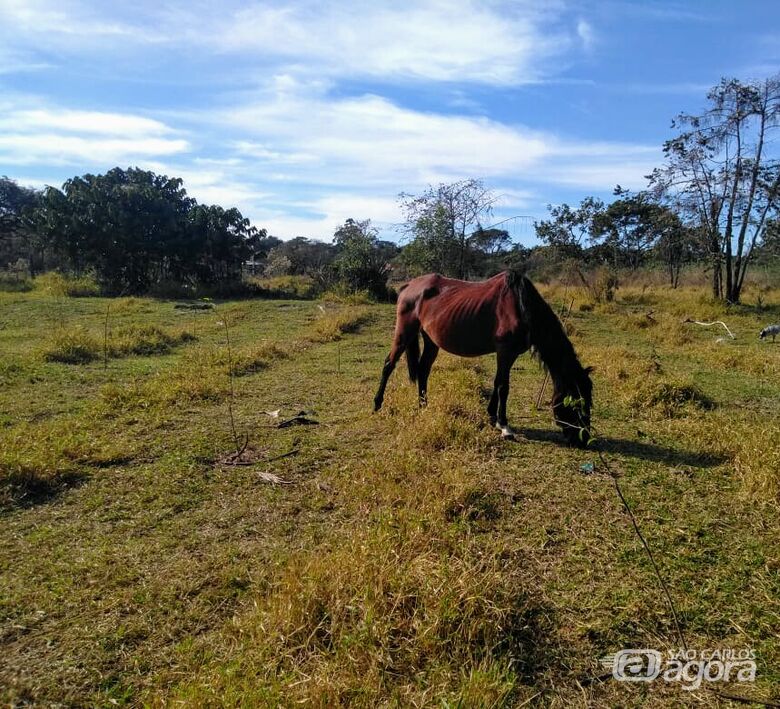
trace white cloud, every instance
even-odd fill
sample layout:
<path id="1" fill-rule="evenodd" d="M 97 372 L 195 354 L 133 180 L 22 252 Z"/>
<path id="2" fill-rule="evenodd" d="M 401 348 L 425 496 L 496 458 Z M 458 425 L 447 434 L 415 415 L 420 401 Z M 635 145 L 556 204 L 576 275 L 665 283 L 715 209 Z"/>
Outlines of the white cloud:
<path id="1" fill-rule="evenodd" d="M 252 52 L 267 56 L 274 56 L 316 67 L 318 72 L 337 75 L 422 78 L 438 81 L 483 82 L 493 84 L 511 84 L 538 79 L 545 61 L 566 51 L 571 45 L 570 33 L 549 24 L 558 14 L 550 8 L 542 12 L 535 3 L 523 2 L 511 4 L 460 2 L 455 6 L 442 0 L 426 0 L 409 5 L 387 2 L 357 3 L 308 1 L 279 5 L 264 3 L 238 10 L 220 31 L 212 34 L 213 42 L 223 50 Z"/>
<path id="2" fill-rule="evenodd" d="M 6 106 L 0 119 L 0 164 L 63 167 L 74 172 L 133 165 L 184 178 L 189 193 L 202 202 L 234 206 L 273 233 L 286 237 L 303 233 L 329 239 L 335 227 L 349 217 L 389 224 L 402 221 L 395 199 L 400 191 L 417 192 L 431 183 L 479 176 L 501 195 L 501 213 L 517 214 L 544 199 L 545 185 L 581 188 L 585 191 L 609 190 L 617 183 L 634 188 L 643 187 L 643 178 L 661 158 L 657 147 L 607 142 L 581 141 L 477 116 L 443 114 L 413 110 L 374 95 L 334 99 L 321 84 L 303 84 L 287 78 L 275 79 L 246 103 L 202 113 L 169 114 L 163 119 L 126 113 L 80 111 L 44 104 Z M 201 147 L 217 142 L 219 155 Z M 190 138 L 196 141 L 200 153 L 191 148 Z"/>
<path id="3" fill-rule="evenodd" d="M 392 185 L 399 191 L 425 183 L 476 175 L 485 177 L 523 169 L 535 163 L 549 152 L 546 136 L 522 127 L 512 127 L 485 118 L 421 112 L 401 107 L 382 97 L 370 95 L 345 99 L 333 99 L 302 87 L 301 91 L 267 92 L 248 105 L 210 114 L 204 118 L 251 136 L 263 146 L 263 155 L 278 171 L 321 184 L 377 186 Z"/>
<path id="4" fill-rule="evenodd" d="M 236 144 L 237 154 L 260 156 L 272 167 L 281 181 L 297 181 L 333 188 L 360 186 L 365 189 L 412 191 L 428 183 L 480 176 L 492 182 L 540 180 L 602 188 L 616 183 L 602 176 L 612 170 L 622 178 L 635 174 L 639 180 L 650 163 L 660 157 L 658 147 L 632 144 L 564 139 L 552 133 L 534 130 L 522 125 L 501 123 L 484 117 L 433 113 L 404 108 L 384 98 L 371 95 L 339 99 L 305 85 L 284 84 L 284 90 L 277 90 L 278 82 L 274 81 L 249 104 L 211 113 L 203 119 L 215 121 L 219 130 L 234 131 L 253 136 L 245 143 Z M 246 150 L 246 145 L 262 146 L 260 151 Z"/>
<path id="5" fill-rule="evenodd" d="M 314 0 L 246 2 L 231 0 L 218 4 L 187 1 L 161 3 L 139 0 L 129 10 L 118 4 L 84 0 L 0 0 L 0 35 L 9 45 L 41 48 L 45 38 L 46 46 L 77 55 L 100 49 L 114 54 L 140 44 L 148 51 L 201 52 L 216 58 L 229 52 L 267 70 L 269 66 L 308 76 L 377 77 L 383 80 L 420 80 L 511 85 L 537 81 L 560 70 L 562 57 L 582 43 L 582 25 L 563 18 L 565 6 L 562 2 L 535 3 L 530 0 L 514 0 L 510 2 L 463 0 L 455 5 L 443 0 L 427 0 L 405 5 L 385 0 L 364 3 L 341 0 L 325 3 Z"/>
<path id="6" fill-rule="evenodd" d="M 112 167 L 118 164 L 126 165 L 157 156 L 169 156 L 187 151 L 190 147 L 186 140 L 177 136 L 177 132 L 160 121 L 132 114 L 80 111 L 47 106 L 17 107 L 6 104 L 0 122 L 0 162 L 17 165 L 66 165 Z"/>
<path id="7" fill-rule="evenodd" d="M 57 130 L 70 133 L 85 133 L 97 135 L 111 135 L 131 137 L 141 137 L 166 135 L 174 132 L 171 128 L 159 121 L 141 116 L 106 112 L 59 109 L 54 110 L 37 108 L 36 109 L 18 110 L 0 118 L 0 130 L 22 129 L 26 131 L 32 131 L 40 129 Z"/>
<path id="8" fill-rule="evenodd" d="M 71 38 L 73 47 L 78 48 L 78 42 L 83 47 L 84 38 L 91 40 L 109 38 L 152 37 L 155 31 L 151 29 L 145 33 L 137 26 L 101 16 L 103 8 L 98 2 L 93 9 L 86 3 L 70 0 L 0 0 L 0 20 L 7 31 L 3 33 L 10 38 L 19 38 L 22 34 L 30 37 L 46 35 L 59 45 Z M 113 3 L 106 7 L 111 8 Z"/>
<path id="9" fill-rule="evenodd" d="M 576 29 L 578 37 L 579 37 L 585 50 L 589 51 L 594 47 L 595 41 L 595 34 L 592 25 L 584 19 L 580 19 L 577 23 Z"/>

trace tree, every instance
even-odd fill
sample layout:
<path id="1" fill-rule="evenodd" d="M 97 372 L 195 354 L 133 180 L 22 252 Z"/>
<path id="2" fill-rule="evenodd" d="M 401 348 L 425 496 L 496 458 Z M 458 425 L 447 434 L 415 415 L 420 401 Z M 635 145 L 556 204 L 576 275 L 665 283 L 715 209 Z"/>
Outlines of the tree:
<path id="1" fill-rule="evenodd" d="M 411 263 L 418 265 L 426 264 L 426 270 L 433 270 L 464 279 L 468 274 L 469 236 L 477 227 L 482 218 L 491 214 L 496 197 L 480 180 L 468 179 L 449 184 L 440 184 L 436 187 L 431 186 L 419 196 L 401 193 L 399 197 L 400 206 L 405 215 L 403 229 L 412 239 Z"/>
<path id="2" fill-rule="evenodd" d="M 471 248 L 486 255 L 495 256 L 505 251 L 511 247 L 511 239 L 508 231 L 503 229 L 491 228 L 485 229 L 478 223 L 476 229 L 469 238 L 469 244 Z"/>
<path id="3" fill-rule="evenodd" d="M 652 216 L 654 227 L 656 231 L 656 238 L 653 249 L 657 258 L 664 263 L 669 275 L 670 285 L 674 288 L 678 287 L 681 268 L 687 263 L 701 260 L 706 257 L 706 252 L 702 248 L 705 242 L 700 230 L 684 224 L 674 211 L 663 205 L 658 205 Z"/>
<path id="4" fill-rule="evenodd" d="M 189 229 L 192 236 L 197 257 L 191 272 L 198 282 L 209 285 L 237 280 L 241 278 L 244 263 L 252 253 L 258 239 L 258 232 L 236 208 L 225 209 L 219 206 L 194 205 L 189 214 Z M 183 271 L 187 272 L 185 261 Z M 266 231 L 262 230 L 263 237 Z"/>
<path id="5" fill-rule="evenodd" d="M 243 262 L 249 257 L 254 238 L 265 234 L 264 230 L 258 232 L 238 210 L 197 204 L 185 191 L 182 180 L 134 168 L 126 170 L 115 168 L 103 175 L 86 175 L 66 180 L 62 190 L 47 188 L 36 214 L 36 226 L 48 243 L 64 254 L 71 268 L 77 272 L 92 270 L 106 290 L 112 292 L 142 293 L 154 284 L 167 280 L 190 284 L 198 283 L 213 284 L 240 277 Z"/>
<path id="6" fill-rule="evenodd" d="M 42 245 L 32 225 L 31 217 L 41 198 L 41 193 L 34 189 L 20 186 L 13 180 L 6 177 L 0 177 L 0 267 L 11 263 L 18 271 L 21 259 L 26 264 L 25 268 L 34 276 L 43 263 Z"/>
<path id="7" fill-rule="evenodd" d="M 336 250 L 332 245 L 319 241 L 299 236 L 284 242 L 272 250 L 276 263 L 281 263 L 281 258 L 285 257 L 289 262 L 288 275 L 311 275 L 316 273 L 331 264 L 336 254 Z"/>
<path id="8" fill-rule="evenodd" d="M 724 79 L 708 93 L 709 105 L 701 115 L 680 114 L 673 124 L 680 134 L 665 143 L 666 166 L 655 170 L 649 177 L 652 188 L 678 211 L 690 226 L 701 229 L 705 235 L 711 262 L 713 296 L 734 303 L 739 301 L 749 263 L 765 235 L 767 222 L 777 211 L 780 195 L 780 162 L 772 156 L 770 148 L 780 121 L 780 74 L 766 80 L 744 83 L 734 79 Z"/>
<path id="9" fill-rule="evenodd" d="M 537 237 L 544 243 L 552 247 L 559 256 L 565 258 L 583 258 L 586 246 L 592 239 L 597 229 L 596 220 L 604 211 L 604 202 L 594 197 L 585 197 L 578 208 L 574 209 L 565 203 L 555 206 L 551 205 L 547 206 L 551 219 L 534 222 Z"/>
<path id="10" fill-rule="evenodd" d="M 431 272 L 436 272 L 448 275 L 456 275 L 458 271 L 457 240 L 452 236 L 452 232 L 444 205 L 437 205 L 432 212 L 418 217 L 414 227 L 413 238 L 405 247 L 402 252 L 402 262 L 413 276 Z"/>
<path id="11" fill-rule="evenodd" d="M 371 226 L 370 220 L 358 221 L 350 218 L 334 232 L 334 240 L 338 253 L 334 263 L 336 267 L 340 281 L 353 291 L 367 291 L 376 299 L 384 299 L 387 295 L 387 281 L 389 273 L 387 246 L 380 246 L 377 236 L 377 230 Z"/>

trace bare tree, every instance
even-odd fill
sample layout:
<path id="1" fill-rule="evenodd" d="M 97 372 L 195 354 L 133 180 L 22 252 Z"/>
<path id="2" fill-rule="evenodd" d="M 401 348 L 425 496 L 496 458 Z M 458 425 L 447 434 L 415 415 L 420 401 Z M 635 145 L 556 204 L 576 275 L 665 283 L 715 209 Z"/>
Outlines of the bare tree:
<path id="1" fill-rule="evenodd" d="M 764 237 L 768 220 L 778 209 L 780 193 L 780 163 L 771 150 L 773 133 L 780 125 L 780 75 L 763 80 L 744 83 L 734 79 L 723 79 L 708 95 L 709 107 L 700 115 L 681 114 L 672 124 L 681 132 L 663 146 L 668 162 L 649 176 L 651 188 L 670 202 L 690 224 L 703 230 L 711 260 L 713 296 L 732 302 L 739 301 L 747 269 L 756 247 Z"/>
<path id="2" fill-rule="evenodd" d="M 440 184 L 436 187 L 430 185 L 425 192 L 417 196 L 406 193 L 399 194 L 399 201 L 406 218 L 401 229 L 415 240 L 425 241 L 429 240 L 438 244 L 444 237 L 450 246 L 450 254 L 454 249 L 454 257 L 445 270 L 451 270 L 459 279 L 467 276 L 469 237 L 478 226 L 482 218 L 490 215 L 497 198 L 491 190 L 485 187 L 481 180 L 468 179 L 449 184 Z"/>

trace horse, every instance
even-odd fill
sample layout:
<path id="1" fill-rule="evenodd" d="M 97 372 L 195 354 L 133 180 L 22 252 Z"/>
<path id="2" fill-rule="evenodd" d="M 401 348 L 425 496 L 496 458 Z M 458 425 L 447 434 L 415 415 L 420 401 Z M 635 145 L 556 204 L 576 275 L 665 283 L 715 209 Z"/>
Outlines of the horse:
<path id="1" fill-rule="evenodd" d="M 426 406 L 429 374 L 440 349 L 461 357 L 474 357 L 496 353 L 497 366 L 493 389 L 487 409 L 491 425 L 501 430 L 503 438 L 514 438 L 514 432 L 508 423 L 506 411 L 511 367 L 519 356 L 530 349 L 548 371 L 554 386 L 552 405 L 554 419 L 570 444 L 585 447 L 590 439 L 590 417 L 592 402 L 591 368 L 582 366 L 559 319 L 528 278 L 520 271 L 510 269 L 480 283 L 457 280 L 433 273 L 418 277 L 401 287 L 397 300 L 395 330 L 391 350 L 384 363 L 379 387 L 374 400 L 374 410 L 378 411 L 382 405 L 388 380 L 401 356 L 405 351 L 410 381 L 417 382 L 420 406 Z M 419 335 L 424 341 L 420 354 Z"/>

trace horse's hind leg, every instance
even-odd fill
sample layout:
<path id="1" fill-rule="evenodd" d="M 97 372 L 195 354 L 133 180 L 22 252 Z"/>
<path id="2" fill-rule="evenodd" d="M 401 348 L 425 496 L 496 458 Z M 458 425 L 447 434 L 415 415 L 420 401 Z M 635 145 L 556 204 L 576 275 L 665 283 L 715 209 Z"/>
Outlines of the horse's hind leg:
<path id="1" fill-rule="evenodd" d="M 427 384 L 429 375 L 433 364 L 439 352 L 439 348 L 427 334 L 421 330 L 424 345 L 422 354 L 419 365 L 418 378 L 418 388 L 420 405 L 424 407 L 427 403 Z"/>
<path id="2" fill-rule="evenodd" d="M 385 361 L 383 368 L 379 387 L 374 399 L 374 411 L 378 411 L 381 407 L 383 402 L 386 387 L 390 376 L 394 370 L 401 356 L 410 344 L 413 337 L 416 344 L 417 332 L 416 327 L 408 325 L 405 327 L 397 327 L 395 333 L 391 350 Z M 414 369 L 416 374 L 416 367 L 417 363 L 415 359 L 414 365 L 410 365 L 410 372 Z M 414 358 L 418 355 L 410 351 L 406 356 Z"/>
<path id="3" fill-rule="evenodd" d="M 388 380 L 403 352 L 403 348 L 395 346 L 395 343 L 386 359 L 382 371 L 380 384 L 374 399 L 374 411 L 378 411 L 382 405 Z"/>

